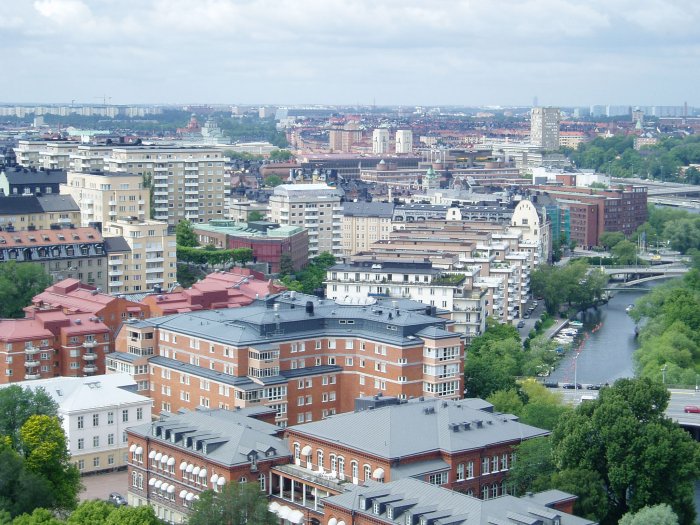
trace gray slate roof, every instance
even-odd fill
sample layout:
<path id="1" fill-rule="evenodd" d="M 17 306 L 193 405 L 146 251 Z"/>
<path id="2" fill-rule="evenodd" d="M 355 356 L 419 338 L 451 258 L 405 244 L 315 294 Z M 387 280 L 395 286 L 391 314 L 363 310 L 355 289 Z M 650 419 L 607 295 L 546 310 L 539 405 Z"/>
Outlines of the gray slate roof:
<path id="1" fill-rule="evenodd" d="M 37 199 L 44 212 L 80 211 L 79 207 L 71 195 L 52 194 L 50 195 L 46 195 L 38 196 Z"/>
<path id="2" fill-rule="evenodd" d="M 58 184 L 67 182 L 67 174 L 65 170 L 40 170 L 20 167 L 18 168 L 7 168 L 3 171 L 10 185 L 21 184 L 40 184 L 45 183 Z"/>
<path id="3" fill-rule="evenodd" d="M 392 218 L 394 207 L 394 203 L 374 202 L 345 202 L 343 205 L 343 216 L 367 217 Z"/>
<path id="4" fill-rule="evenodd" d="M 124 326 L 144 327 L 153 326 L 174 330 L 179 333 L 235 346 L 253 346 L 289 340 L 291 336 L 296 338 L 329 337 L 343 337 L 367 333 L 379 342 L 400 345 L 415 345 L 416 334 L 429 326 L 437 327 L 433 333 L 452 337 L 456 335 L 446 330 L 447 320 L 425 315 L 425 305 L 419 302 L 404 300 L 379 300 L 373 305 L 348 305 L 307 295 L 286 293 L 258 301 L 243 308 L 196 311 L 142 320 Z M 313 303 L 314 313 L 310 314 L 305 311 L 307 302 Z M 340 321 L 353 320 L 351 327 Z M 397 329 L 387 329 L 388 324 Z"/>
<path id="5" fill-rule="evenodd" d="M 391 405 L 367 411 L 339 414 L 320 421 L 294 426 L 292 432 L 333 442 L 346 447 L 389 459 L 399 458 L 438 450 L 451 453 L 472 450 L 501 443 L 548 435 L 548 431 L 520 423 L 515 415 L 496 414 L 475 408 L 470 399 L 456 401 L 430 398 L 423 400 L 414 400 L 398 405 Z M 469 430 L 465 429 L 464 423 L 469 423 Z"/>
<path id="6" fill-rule="evenodd" d="M 370 486 L 348 485 L 346 491 L 338 495 L 325 498 L 324 503 L 330 508 L 325 510 L 332 515 L 335 506 L 349 511 L 353 510 L 380 522 L 388 524 L 404 525 L 407 512 L 420 517 L 424 516 L 430 519 L 440 518 L 440 524 L 469 525 L 522 525 L 526 523 L 542 523 L 544 518 L 560 517 L 560 525 L 594 525 L 592 521 L 554 510 L 534 501 L 535 498 L 507 496 L 487 500 L 483 500 L 421 481 L 410 478 L 406 478 L 383 484 L 371 484 Z M 373 513 L 373 504 L 375 500 L 382 504 L 378 515 Z M 387 505 L 394 507 L 394 515 L 391 519 L 387 517 Z"/>
<path id="7" fill-rule="evenodd" d="M 131 252 L 131 249 L 127 242 L 123 236 L 117 236 L 113 237 L 104 237 L 105 250 L 108 254 L 110 253 L 114 253 Z"/>
<path id="8" fill-rule="evenodd" d="M 286 440 L 275 437 L 280 429 L 276 426 L 248 416 L 265 411 L 258 409 L 244 409 L 233 411 L 218 409 L 187 412 L 170 415 L 162 415 L 159 421 L 142 425 L 131 427 L 128 432 L 144 437 L 148 437 L 152 442 L 167 444 L 181 449 L 189 454 L 202 457 L 225 466 L 231 466 L 248 463 L 250 451 L 256 451 L 259 459 L 272 459 L 290 456 Z M 196 451 L 185 446 L 185 440 L 190 437 L 195 441 L 202 440 L 207 444 L 206 451 Z M 176 440 L 174 444 L 169 438 L 166 442 L 163 432 L 157 438 L 154 430 L 158 426 L 162 431 L 173 430 L 176 434 Z M 157 444 L 150 447 L 156 448 Z"/>

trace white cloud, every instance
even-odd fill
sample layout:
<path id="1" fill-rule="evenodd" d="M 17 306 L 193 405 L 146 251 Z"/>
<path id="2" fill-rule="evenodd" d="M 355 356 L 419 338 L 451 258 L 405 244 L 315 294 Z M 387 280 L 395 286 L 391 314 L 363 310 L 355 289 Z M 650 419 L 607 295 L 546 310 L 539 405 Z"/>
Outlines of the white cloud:
<path id="1" fill-rule="evenodd" d="M 636 101 L 682 95 L 679 85 L 690 87 L 700 82 L 699 68 L 687 66 L 700 58 L 700 1 L 687 0 L 365 0 L 38 0 L 29 2 L 0 2 L 0 48 L 9 67 L 23 77 L 15 93 L 10 86 L 4 95 L 8 100 L 72 98 L 108 91 L 117 102 L 183 100 L 247 102 L 258 101 L 357 102 L 381 93 L 384 103 L 527 103 L 535 93 L 544 101 L 574 104 L 592 102 L 588 93 L 610 91 L 609 99 Z M 45 83 L 31 80 L 50 76 L 51 93 L 43 91 Z M 604 86 L 596 77 L 605 69 Z M 637 70 L 630 76 L 627 65 L 634 64 Z"/>

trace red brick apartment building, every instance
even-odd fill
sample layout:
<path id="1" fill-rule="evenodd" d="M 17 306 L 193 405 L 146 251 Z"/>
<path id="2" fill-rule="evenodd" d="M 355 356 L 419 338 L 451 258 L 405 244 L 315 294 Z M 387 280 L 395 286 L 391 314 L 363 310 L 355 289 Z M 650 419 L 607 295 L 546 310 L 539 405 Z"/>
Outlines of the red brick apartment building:
<path id="1" fill-rule="evenodd" d="M 393 399 L 380 406 L 369 405 L 366 410 L 341 414 L 328 419 L 288 428 L 286 432 L 296 465 L 318 473 L 328 473 L 330 479 L 357 483 L 371 480 L 387 482 L 410 477 L 484 499 L 494 498 L 505 494 L 505 477 L 514 460 L 514 448 L 524 440 L 549 435 L 548 431 L 520 423 L 515 416 L 493 413 L 493 406 L 480 399 L 446 400 L 421 398 L 404 402 Z M 288 486 L 291 478 L 280 473 L 278 482 L 280 486 Z"/>
<path id="2" fill-rule="evenodd" d="M 413 301 L 376 299 L 343 303 L 286 291 L 240 308 L 181 313 L 163 317 L 132 321 L 124 325 L 117 338 L 116 352 L 107 357 L 107 369 L 131 372 L 139 384 L 149 387 L 155 411 L 175 412 L 181 409 L 266 406 L 275 410 L 277 425 L 284 426 L 319 420 L 330 415 L 353 410 L 355 398 L 380 393 L 402 399 L 420 396 L 459 399 L 463 391 L 464 347 L 459 334 L 451 332 L 451 321 L 426 314 L 426 306 Z"/>
<path id="3" fill-rule="evenodd" d="M 254 408 L 235 411 L 216 410 L 187 412 L 180 414 L 162 415 L 159 420 L 126 429 L 129 446 L 128 469 L 128 501 L 131 506 L 151 504 L 159 517 L 168 523 L 183 523 L 194 502 L 201 492 L 208 489 L 218 491 L 227 483 L 254 482 L 266 493 L 271 469 L 276 465 L 288 463 L 290 458 L 286 442 L 279 437 L 280 428 L 269 422 L 270 415 L 274 420 L 274 411 Z"/>
<path id="4" fill-rule="evenodd" d="M 148 315 L 148 308 L 142 305 L 100 293 L 94 287 L 81 284 L 77 279 L 66 279 L 51 286 L 34 298 L 31 305 L 24 309 L 26 319 L 0 319 L 0 383 L 11 383 L 26 380 L 64 376 L 81 376 L 105 373 L 105 356 L 113 351 L 116 332 L 124 320 L 134 317 L 141 318 Z"/>

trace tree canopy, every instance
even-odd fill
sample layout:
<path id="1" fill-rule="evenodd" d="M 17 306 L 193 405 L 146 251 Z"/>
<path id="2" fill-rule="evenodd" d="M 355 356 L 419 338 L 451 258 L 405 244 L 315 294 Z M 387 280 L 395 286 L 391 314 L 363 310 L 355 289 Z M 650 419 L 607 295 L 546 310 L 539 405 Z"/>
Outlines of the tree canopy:
<path id="1" fill-rule="evenodd" d="M 50 285 L 52 281 L 51 277 L 46 273 L 41 265 L 37 263 L 18 263 L 14 261 L 8 261 L 0 264 L 0 296 L 2 300 L 0 304 L 0 318 L 16 318 L 24 316 L 23 308 L 30 304 L 32 298 Z"/>
<path id="2" fill-rule="evenodd" d="M 189 221 L 185 220 L 178 221 L 176 228 L 176 243 L 178 247 L 195 247 L 199 245 L 196 233 L 195 235 L 193 224 Z"/>
<path id="3" fill-rule="evenodd" d="M 330 252 L 323 252 L 312 260 L 304 269 L 295 273 L 288 273 L 282 276 L 281 281 L 289 290 L 298 291 L 309 294 L 313 294 L 323 289 L 323 282 L 326 277 L 326 273 L 329 268 L 335 264 L 335 258 Z M 287 266 L 286 270 L 290 270 Z"/>
<path id="4" fill-rule="evenodd" d="M 551 315 L 558 313 L 560 306 L 566 303 L 577 310 L 583 310 L 596 304 L 602 297 L 605 286 L 608 280 L 607 276 L 598 269 L 592 268 L 584 261 L 576 260 L 564 266 L 550 266 L 542 265 L 533 271 L 531 275 L 531 288 L 535 295 L 544 299 L 547 312 Z"/>
<path id="5" fill-rule="evenodd" d="M 678 517 L 670 506 L 666 504 L 660 504 L 651 506 L 644 507 L 638 511 L 625 514 L 619 522 L 619 525 L 679 525 Z"/>
<path id="6" fill-rule="evenodd" d="M 597 400 L 581 404 L 571 413 L 563 416 L 552 435 L 552 457 L 560 472 L 568 469 L 595 473 L 599 478 L 607 498 L 608 511 L 599 518 L 603 525 L 614 524 L 628 511 L 636 512 L 647 506 L 667 502 L 679 517 L 679 522 L 684 525 L 694 524 L 693 483 L 700 473 L 700 446 L 683 430 L 664 415 L 670 394 L 663 386 L 645 379 L 620 379 L 613 386 L 602 389 Z"/>
<path id="7" fill-rule="evenodd" d="M 188 520 L 188 525 L 244 525 L 248 524 L 263 525 L 274 525 L 278 524 L 278 518 L 268 510 L 268 504 L 267 499 L 256 483 L 227 483 L 219 493 L 208 490 L 200 494 L 200 498 L 193 506 L 193 510 Z"/>
<path id="8" fill-rule="evenodd" d="M 12 448 L 17 449 L 20 441 L 20 430 L 30 417 L 34 415 L 42 415 L 56 417 L 58 412 L 58 405 L 46 392 L 43 388 L 32 389 L 28 388 L 23 388 L 17 385 L 11 385 L 0 389 L 0 435 L 9 438 L 9 443 Z"/>

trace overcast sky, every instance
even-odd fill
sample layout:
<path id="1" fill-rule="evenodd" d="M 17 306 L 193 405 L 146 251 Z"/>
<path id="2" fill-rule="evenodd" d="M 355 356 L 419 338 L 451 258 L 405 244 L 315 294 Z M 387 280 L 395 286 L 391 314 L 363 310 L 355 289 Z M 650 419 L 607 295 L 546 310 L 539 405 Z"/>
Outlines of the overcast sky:
<path id="1" fill-rule="evenodd" d="M 536 95 L 541 105 L 633 104 L 700 105 L 700 0 L 1 0 L 0 5 L 0 59 L 4 73 L 1 102 L 99 102 L 105 94 L 114 103 L 215 103 L 431 105 L 530 105 Z"/>

